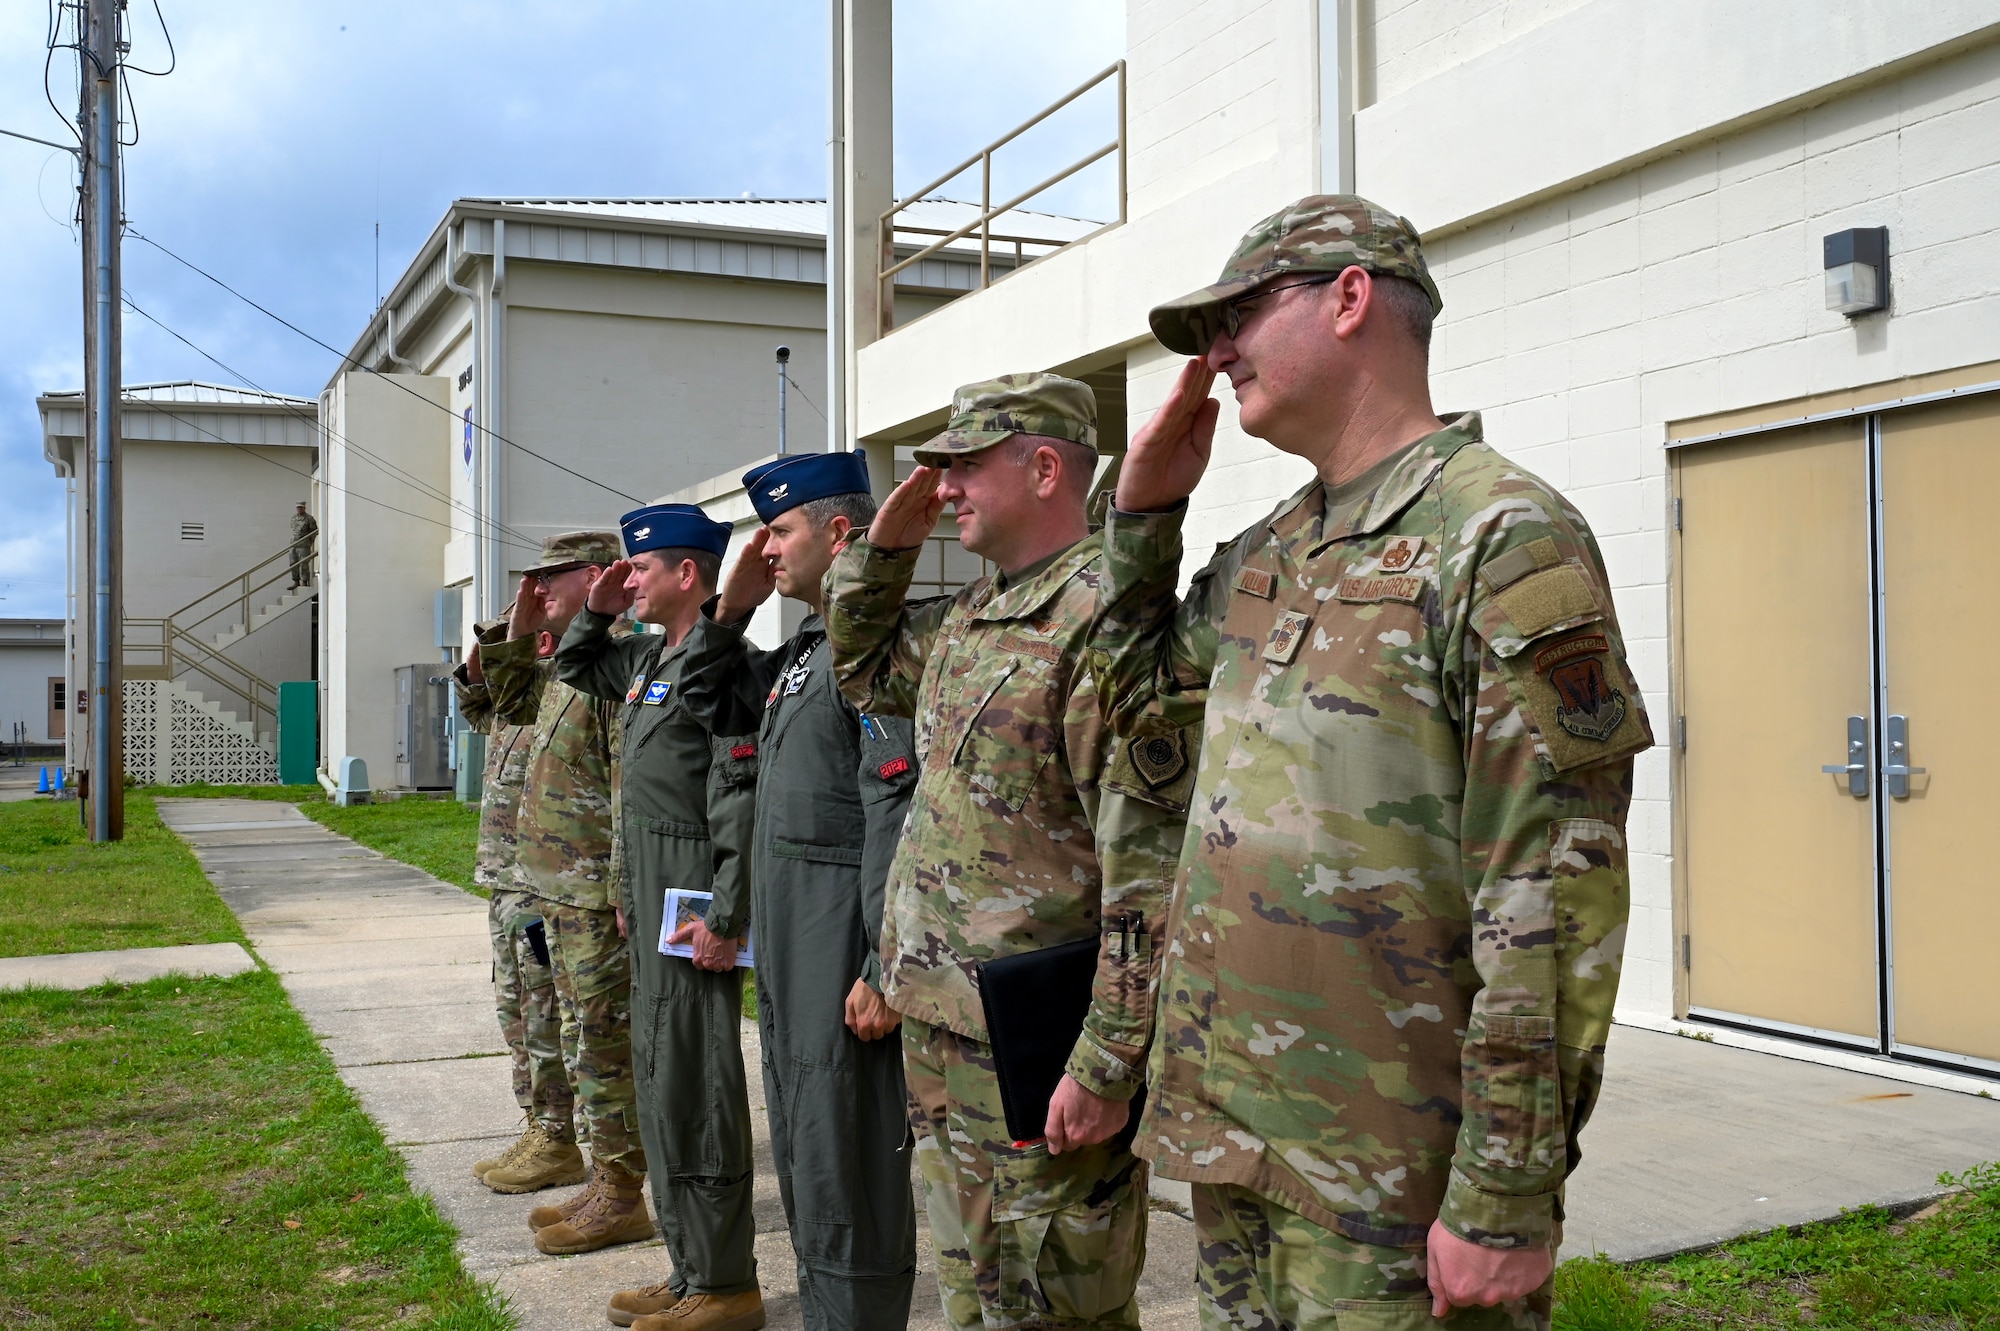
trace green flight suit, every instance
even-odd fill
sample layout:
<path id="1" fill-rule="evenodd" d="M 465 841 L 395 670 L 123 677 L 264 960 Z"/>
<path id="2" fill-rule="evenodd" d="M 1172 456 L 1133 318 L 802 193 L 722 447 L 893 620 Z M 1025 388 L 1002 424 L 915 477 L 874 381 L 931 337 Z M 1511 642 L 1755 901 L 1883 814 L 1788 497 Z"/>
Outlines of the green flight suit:
<path id="1" fill-rule="evenodd" d="M 900 1037 L 861 1040 L 845 1026 L 844 1001 L 858 978 L 880 986 L 879 948 L 887 873 L 916 777 L 910 721 L 862 715 L 842 696 L 835 681 L 822 620 L 815 614 L 777 651 L 762 651 L 743 640 L 747 620 L 723 626 L 704 614 L 688 636 L 684 703 L 696 712 L 720 714 L 745 700 L 762 709 L 752 875 L 763 1071 L 775 1166 L 797 1260 L 801 1302 L 807 1331 L 872 1331 L 907 1324 L 916 1267 L 911 1134 Z"/>
<path id="2" fill-rule="evenodd" d="M 714 974 L 658 951 L 666 888 L 714 892 L 707 922 L 719 935 L 740 937 L 749 926 L 748 850 L 754 806 L 755 742 L 717 737 L 687 709 L 680 685 L 687 643 L 670 649 L 661 635 L 611 636 L 614 619 L 585 609 L 572 622 L 556 655 L 558 677 L 582 693 L 622 700 L 616 888 L 625 916 L 632 963 L 632 1035 L 639 1118 L 658 1221 L 674 1263 L 671 1284 L 677 1293 L 732 1293 L 755 1288 L 751 1123 L 740 1041 L 742 970 Z M 744 715 L 736 729 L 748 730 L 755 719 Z"/>

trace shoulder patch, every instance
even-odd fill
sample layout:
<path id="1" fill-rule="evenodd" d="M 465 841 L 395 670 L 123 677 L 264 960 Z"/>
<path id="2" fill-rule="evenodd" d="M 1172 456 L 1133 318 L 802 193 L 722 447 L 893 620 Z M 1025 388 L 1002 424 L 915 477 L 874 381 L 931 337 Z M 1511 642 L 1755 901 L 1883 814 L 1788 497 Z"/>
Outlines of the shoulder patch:
<path id="1" fill-rule="evenodd" d="M 1120 740 L 1104 776 L 1104 786 L 1128 797 L 1178 812 L 1184 811 L 1193 792 L 1199 738 L 1194 727 L 1179 730 L 1141 734 Z"/>
<path id="2" fill-rule="evenodd" d="M 1603 615 L 1605 610 L 1581 568 L 1572 563 L 1564 562 L 1532 573 L 1512 583 L 1493 597 L 1522 640 L 1531 640 L 1561 625 Z"/>
<path id="3" fill-rule="evenodd" d="M 754 756 L 757 751 L 757 745 L 753 742 L 733 745 L 730 750 L 731 759 L 742 759 Z"/>
<path id="4" fill-rule="evenodd" d="M 882 780 L 887 780 L 905 773 L 911 770 L 911 764 L 909 759 L 903 756 L 899 756 L 882 764 L 878 768 L 878 775 Z"/>
<path id="5" fill-rule="evenodd" d="M 1652 736 L 1632 674 L 1607 634 L 1588 630 L 1561 638 L 1535 652 L 1530 670 L 1526 652 L 1512 659 L 1506 667 L 1526 711 L 1541 736 L 1553 770 L 1561 772 L 1632 754 L 1652 746 Z"/>
<path id="6" fill-rule="evenodd" d="M 1477 576 L 1490 592 L 1497 593 L 1539 570 L 1553 568 L 1562 562 L 1559 550 L 1552 538 L 1544 537 L 1506 551 L 1481 565 Z"/>

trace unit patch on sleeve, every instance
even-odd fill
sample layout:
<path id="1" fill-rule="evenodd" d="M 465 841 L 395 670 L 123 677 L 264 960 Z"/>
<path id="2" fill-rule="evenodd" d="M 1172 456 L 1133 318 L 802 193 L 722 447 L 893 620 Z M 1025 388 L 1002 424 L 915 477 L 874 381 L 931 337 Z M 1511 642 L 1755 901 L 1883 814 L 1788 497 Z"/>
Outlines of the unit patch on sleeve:
<path id="1" fill-rule="evenodd" d="M 1289 611 L 1281 615 L 1271 631 L 1263 655 L 1263 659 L 1282 664 L 1289 664 L 1294 660 L 1304 639 L 1305 630 L 1310 626 L 1312 615 L 1296 611 Z"/>
<path id="2" fill-rule="evenodd" d="M 1650 746 L 1651 736 L 1636 686 L 1610 635 L 1593 626 L 1502 659 L 1528 715 L 1534 720 L 1553 769 L 1559 772 L 1636 752 Z"/>
<path id="3" fill-rule="evenodd" d="M 730 751 L 731 758 L 738 760 L 754 756 L 757 750 L 754 741 L 733 745 Z"/>
<path id="4" fill-rule="evenodd" d="M 1580 738 L 1601 743 L 1608 741 L 1624 719 L 1626 708 L 1625 695 L 1608 683 L 1602 657 L 1593 654 L 1572 656 L 1547 669 L 1548 677 L 1558 696 L 1555 719 L 1564 730 Z"/>
<path id="5" fill-rule="evenodd" d="M 878 777 L 886 780 L 910 771 L 911 765 L 907 757 L 899 756 L 880 765 L 878 769 Z"/>
<path id="6" fill-rule="evenodd" d="M 672 681 L 660 680 L 652 683 L 646 687 L 642 702 L 646 705 L 659 705 L 665 702 L 671 690 Z"/>

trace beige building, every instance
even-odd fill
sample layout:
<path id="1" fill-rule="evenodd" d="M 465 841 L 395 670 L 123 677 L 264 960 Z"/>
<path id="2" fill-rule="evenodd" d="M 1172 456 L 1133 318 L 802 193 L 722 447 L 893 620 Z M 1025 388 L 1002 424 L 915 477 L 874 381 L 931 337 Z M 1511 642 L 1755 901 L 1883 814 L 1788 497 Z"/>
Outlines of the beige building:
<path id="1" fill-rule="evenodd" d="M 584 527 L 612 527 L 621 512 L 720 476 L 731 478 L 778 448 L 780 400 L 776 348 L 790 348 L 786 419 L 790 451 L 823 449 L 827 437 L 826 204 L 819 200 L 645 200 L 461 199 L 447 211 L 322 392 L 321 517 L 326 569 L 320 668 L 326 687 L 321 753 L 329 774 L 348 755 L 364 758 L 375 786 L 391 784 L 397 738 L 393 671 L 408 664 L 456 660 L 474 621 L 500 612 L 547 534 Z M 894 280 L 907 319 L 974 288 L 980 271 L 976 249 L 962 243 L 912 265 Z M 1017 260 L 1012 240 L 989 256 L 989 272 L 1009 268 L 1091 229 L 1073 219 L 1043 217 Z M 978 210 L 936 199 L 913 209 L 897 242 L 906 254 Z"/>
<path id="2" fill-rule="evenodd" d="M 119 409 L 122 508 L 124 753 L 126 773 L 145 783 L 273 781 L 277 684 L 313 679 L 314 588 L 291 588 L 290 523 L 298 503 L 312 501 L 318 432 L 312 400 L 190 381 L 126 386 Z M 71 766 L 88 766 L 88 688 L 93 657 L 88 508 L 92 480 L 81 392 L 51 392 L 38 398 L 46 459 L 70 485 L 70 599 L 66 676 L 72 709 L 66 737 Z"/>
<path id="3" fill-rule="evenodd" d="M 1122 385 L 1131 425 L 1148 418 L 1179 364 L 1147 335 L 1148 306 L 1210 281 L 1247 225 L 1299 195 L 1352 188 L 1409 216 L 1421 230 L 1445 302 L 1432 359 L 1439 408 L 1483 411 L 1491 442 L 1568 493 L 1594 525 L 1615 581 L 1619 611 L 1661 744 L 1640 759 L 1630 828 L 1634 899 L 1619 1017 L 1941 1083 L 2000 1074 L 2000 909 L 1978 811 L 2000 801 L 2000 719 L 1968 697 L 1963 664 L 1991 654 L 1982 567 L 1989 500 L 2000 470 L 2000 14 L 1987 2 L 1661 5 L 1635 0 L 1150 0 L 1129 5 L 1119 135 L 1120 220 L 965 298 L 874 336 L 875 229 L 888 197 L 889 0 L 836 0 L 836 196 L 847 258 L 833 273 L 855 333 L 840 397 L 850 437 L 889 447 L 936 429 L 956 384 L 1024 368 L 1088 374 Z M 1268 512 L 1310 473 L 1239 431 L 1225 391 L 1223 425 L 1187 528 L 1190 562 Z M 1841 311 L 1833 283 L 1880 241 L 1886 227 L 1885 309 Z"/>
<path id="4" fill-rule="evenodd" d="M 23 753 L 62 743 L 67 727 L 69 706 L 64 621 L 56 619 L 0 618 L 0 762 L 11 756 L 19 745 Z"/>

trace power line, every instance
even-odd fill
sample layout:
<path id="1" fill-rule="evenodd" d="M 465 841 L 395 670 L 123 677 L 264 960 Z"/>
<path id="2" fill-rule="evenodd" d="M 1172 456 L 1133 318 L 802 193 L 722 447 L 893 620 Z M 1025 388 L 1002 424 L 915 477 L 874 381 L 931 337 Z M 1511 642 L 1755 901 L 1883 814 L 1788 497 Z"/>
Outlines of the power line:
<path id="1" fill-rule="evenodd" d="M 379 372 L 357 361 L 239 291 L 221 279 L 148 237 L 128 227 L 126 234 L 152 247 L 223 289 L 276 322 L 339 358 L 343 367 L 373 374 Z M 636 504 L 643 504 L 647 501 L 570 467 L 503 436 L 481 423 L 475 428 L 488 437 L 576 478 Z M 389 377 L 384 377 L 386 382 L 422 402 L 458 419 L 449 406 L 438 403 Z"/>
<path id="2" fill-rule="evenodd" d="M 363 447 L 344 434 L 327 428 L 314 416 L 289 406 L 281 407 L 285 413 L 325 431 L 330 438 L 336 438 L 361 457 L 373 463 L 381 470 L 415 489 L 423 496 L 445 503 L 447 507 L 464 514 L 477 526 L 483 524 L 489 534 L 498 533 L 513 537 L 516 542 L 529 542 L 539 549 L 539 544 L 526 534 L 480 514 L 448 493 Z M 128 293 L 122 293 L 125 306 L 209 361 L 246 387 L 274 398 L 282 396 L 265 388 L 225 363 L 133 302 Z"/>
<path id="3" fill-rule="evenodd" d="M 816 404 L 786 371 L 784 375 L 785 380 L 815 412 L 826 423 L 828 419 L 825 414 Z"/>

